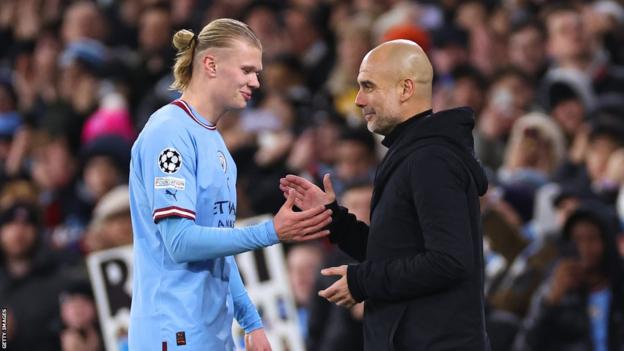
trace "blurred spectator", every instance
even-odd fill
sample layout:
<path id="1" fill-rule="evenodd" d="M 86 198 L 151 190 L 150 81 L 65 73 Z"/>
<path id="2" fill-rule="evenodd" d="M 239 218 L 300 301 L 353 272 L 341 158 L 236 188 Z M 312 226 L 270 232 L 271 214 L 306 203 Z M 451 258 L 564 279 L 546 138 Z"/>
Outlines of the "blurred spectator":
<path id="1" fill-rule="evenodd" d="M 311 299 L 309 333 L 306 344 L 307 351 L 333 351 L 348 350 L 357 351 L 363 349 L 362 321 L 364 303 L 359 303 L 349 310 L 336 306 L 315 294 Z M 373 188 L 371 183 L 354 184 L 344 192 L 340 200 L 341 205 L 349 206 L 350 211 L 359 220 L 365 223 L 370 223 L 370 206 Z M 323 263 L 323 267 L 331 267 L 352 262 L 354 261 L 341 251 L 332 247 Z M 314 293 L 326 288 L 334 282 L 334 278 L 323 276 L 317 273 Z"/>
<path id="2" fill-rule="evenodd" d="M 577 9 L 570 5 L 556 5 L 558 6 L 548 9 L 545 15 L 545 23 L 547 30 L 548 53 L 554 65 L 564 68 L 572 68 L 582 70 L 586 69 L 592 60 L 589 43 L 589 37 L 584 31 L 582 19 Z"/>
<path id="3" fill-rule="evenodd" d="M 496 169 L 502 164 L 504 147 L 510 132 L 516 120 L 527 112 L 531 106 L 534 92 L 529 79 L 522 71 L 513 67 L 508 67 L 498 72 L 492 77 L 491 84 L 488 89 L 487 97 L 484 109 L 478 119 L 475 137 L 475 151 L 483 163 L 492 169 Z"/>
<path id="4" fill-rule="evenodd" d="M 80 164 L 76 156 L 74 156 L 65 139 L 60 137 L 51 137 L 44 132 L 36 136 L 32 151 L 32 177 L 39 190 L 39 203 L 42 207 L 44 225 L 48 232 L 49 239 L 53 248 L 67 250 L 63 256 L 68 262 L 75 262 L 80 259 L 81 250 L 79 243 L 90 215 L 92 207 L 88 193 L 80 185 L 79 178 Z"/>
<path id="5" fill-rule="evenodd" d="M 547 68 L 545 40 L 545 31 L 540 22 L 526 20 L 516 24 L 512 27 L 509 39 L 508 53 L 510 64 L 516 66 L 532 79 L 533 83 L 537 84 L 544 74 Z"/>
<path id="6" fill-rule="evenodd" d="M 121 185 L 107 192 L 98 202 L 93 212 L 93 219 L 89 225 L 88 232 L 85 238 L 85 245 L 88 252 L 103 250 L 120 246 L 132 244 L 132 228 L 130 215 L 130 211 L 128 187 L 125 185 Z"/>
<path id="7" fill-rule="evenodd" d="M 10 165 L 8 163 L 9 156 L 11 152 L 13 138 L 22 123 L 22 119 L 17 110 L 17 97 L 13 87 L 6 81 L 4 82 L 0 82 L 0 181 L 3 181 L 6 177 L 7 173 L 10 173 L 8 169 Z"/>
<path id="8" fill-rule="evenodd" d="M 60 313 L 63 329 L 60 334 L 61 346 L 61 351 L 98 351 L 103 350 L 103 345 L 98 325 L 97 312 L 91 288 L 87 281 L 74 281 L 67 284 L 67 285 L 60 294 Z"/>
<path id="9" fill-rule="evenodd" d="M 436 76 L 436 80 L 442 84 L 446 82 L 454 68 L 460 65 L 468 63 L 469 56 L 468 51 L 468 35 L 466 31 L 455 26 L 445 26 L 433 32 L 433 45 L 431 53 L 432 63 Z"/>
<path id="10" fill-rule="evenodd" d="M 497 7 L 486 13 L 486 17 L 480 20 L 478 15 L 474 17 L 468 27 L 464 28 L 468 30 L 470 43 L 469 48 L 469 55 L 470 63 L 481 71 L 486 76 L 490 76 L 506 65 L 508 60 L 507 53 L 507 38 L 509 30 L 507 10 L 503 7 Z M 482 2 L 468 2 L 467 4 L 479 6 L 484 6 Z M 468 5 L 462 4 L 460 7 Z"/>
<path id="11" fill-rule="evenodd" d="M 321 14 L 319 11 L 295 7 L 286 10 L 285 19 L 286 30 L 290 38 L 292 51 L 300 60 L 303 66 L 306 83 L 310 87 L 311 91 L 316 92 L 325 82 L 334 63 L 334 49 L 328 44 L 323 36 L 321 18 Z"/>
<path id="12" fill-rule="evenodd" d="M 99 109 L 88 118 L 82 130 L 82 144 L 87 144 L 101 136 L 108 135 L 116 135 L 122 138 L 125 143 L 130 144 L 134 141 L 136 135 L 128 111 L 122 108 L 103 108 L 105 107 Z"/>
<path id="13" fill-rule="evenodd" d="M 452 82 L 448 81 L 445 85 L 440 84 L 435 87 L 433 98 L 434 110 L 439 110 L 457 107 L 469 106 L 474 110 L 476 115 L 481 114 L 485 100 L 486 81 L 482 74 L 474 67 L 470 65 L 459 65 L 455 67 L 451 73 Z"/>
<path id="14" fill-rule="evenodd" d="M 360 111 L 354 103 L 358 89 L 357 78 L 361 61 L 366 53 L 371 49 L 371 36 L 368 19 L 361 17 L 348 22 L 340 24 L 338 33 L 337 50 L 337 60 L 327 82 L 327 90 L 331 95 L 334 102 L 334 107 L 338 113 L 345 117 L 350 125 L 361 125 L 363 120 Z"/>
<path id="15" fill-rule="evenodd" d="M 532 113 L 520 117 L 513 125 L 508 143 L 504 162 L 498 173 L 498 178 L 500 182 L 508 186 L 521 184 L 526 185 L 529 192 L 534 191 L 548 182 L 553 174 L 559 167 L 564 160 L 565 141 L 559 127 L 547 115 Z"/>
<path id="16" fill-rule="evenodd" d="M 586 76 L 597 93 L 603 93 L 611 91 L 619 91 L 624 77 L 618 68 L 610 64 L 604 50 L 600 47 L 592 47 L 591 36 L 587 29 L 580 12 L 577 8 L 569 5 L 559 5 L 546 10 L 545 20 L 548 36 L 547 42 L 549 56 L 552 60 L 553 72 L 564 70 L 578 71 Z"/>
<path id="17" fill-rule="evenodd" d="M 587 24 L 587 28 L 593 39 L 607 51 L 610 58 L 614 64 L 619 65 L 624 64 L 624 57 L 622 48 L 617 45 L 622 42 L 622 28 L 624 24 L 624 8 L 621 3 L 610 0 L 601 0 L 591 3 L 587 3 L 584 8 L 583 15 Z"/>
<path id="18" fill-rule="evenodd" d="M 287 267 L 289 274 L 289 279 L 297 308 L 298 313 L 299 325 L 305 339 L 307 335 L 310 301 L 314 293 L 315 295 L 314 286 L 315 278 L 320 270 L 323 259 L 323 254 L 320 247 L 314 243 L 306 243 L 293 246 L 288 250 L 287 257 Z"/>
<path id="19" fill-rule="evenodd" d="M 4 183 L 0 193 L 0 212 L 10 207 L 15 203 L 20 202 L 33 203 L 37 203 L 39 194 L 34 183 L 23 179 L 17 179 Z"/>
<path id="20" fill-rule="evenodd" d="M 264 59 L 270 61 L 278 56 L 286 53 L 290 51 L 290 45 L 284 28 L 284 24 L 278 10 L 277 6 L 270 2 L 254 2 L 247 7 L 243 16 L 244 22 L 248 24 L 254 31 L 262 43 L 263 47 L 263 53 Z"/>
<path id="21" fill-rule="evenodd" d="M 347 129 L 343 130 L 339 138 L 335 151 L 336 156 L 334 167 L 335 176 L 333 179 L 333 184 L 335 192 L 339 196 L 348 188 L 354 184 L 369 183 L 373 182 L 375 169 L 377 164 L 376 149 L 376 142 L 373 136 L 368 130 L 360 128 L 361 129 Z"/>
<path id="22" fill-rule="evenodd" d="M 131 85 L 132 93 L 132 99 L 134 105 L 138 103 L 160 79 L 169 73 L 173 64 L 174 51 L 169 39 L 172 34 L 172 25 L 171 14 L 168 7 L 155 5 L 146 8 L 140 13 L 138 21 L 138 56 L 130 65 L 131 78 L 129 81 Z"/>
<path id="23" fill-rule="evenodd" d="M 41 225 L 38 209 L 32 204 L 16 203 L 9 208 L 3 211 L 0 216 L 0 253 L 2 260 L 0 268 L 0 305 L 7 307 L 13 319 L 9 325 L 10 334 L 8 342 L 12 350 L 59 350 L 59 337 L 54 328 L 54 322 L 58 317 L 59 310 L 58 299 L 63 283 L 57 262 L 51 254 L 44 242 L 41 231 Z"/>
<path id="24" fill-rule="evenodd" d="M 80 40 L 89 39 L 95 40 L 101 42 L 105 42 L 107 35 L 108 28 L 105 19 L 96 3 L 89 1 L 85 1 L 81 0 L 73 3 L 64 11 L 63 21 L 61 31 L 63 42 L 68 45 Z"/>
<path id="25" fill-rule="evenodd" d="M 597 119 L 591 127 L 590 131 L 583 136 L 587 139 L 583 143 L 581 160 L 581 164 L 575 164 L 571 160 L 564 164 L 560 170 L 557 179 L 560 181 L 566 181 L 573 182 L 578 188 L 601 197 L 610 204 L 614 204 L 617 191 L 608 180 L 607 172 L 609 159 L 616 150 L 624 145 L 624 126 L 620 121 L 614 120 Z"/>
<path id="26" fill-rule="evenodd" d="M 61 53 L 60 60 L 59 99 L 51 104 L 46 111 L 40 123 L 41 128 L 56 136 L 62 135 L 67 137 L 73 151 L 80 147 L 80 137 L 83 126 L 87 118 L 98 108 L 102 84 L 101 78 L 106 74 L 109 67 L 109 54 L 107 48 L 97 41 L 85 39 L 72 43 Z"/>
<path id="27" fill-rule="evenodd" d="M 624 331 L 622 301 L 619 297 L 622 293 L 622 262 L 616 251 L 613 222 L 608 216 L 609 212 L 595 208 L 580 208 L 571 215 L 566 222 L 563 231 L 563 246 L 560 258 L 551 276 L 534 298 L 530 312 L 516 341 L 515 350 L 619 350 L 624 343 Z"/>
<path id="28" fill-rule="evenodd" d="M 579 135 L 582 130 L 586 115 L 586 110 L 584 102 L 579 94 L 572 85 L 562 81 L 553 82 L 549 89 L 547 97 L 548 101 L 547 105 L 550 114 L 560 127 L 565 134 L 568 144 L 572 144 Z"/>
<path id="29" fill-rule="evenodd" d="M 130 148 L 128 143 L 122 138 L 115 135 L 103 135 L 91 141 L 83 146 L 82 153 L 82 184 L 79 186 L 84 187 L 83 194 L 83 199 L 93 207 L 106 194 L 116 186 L 127 182 L 129 171 Z"/>

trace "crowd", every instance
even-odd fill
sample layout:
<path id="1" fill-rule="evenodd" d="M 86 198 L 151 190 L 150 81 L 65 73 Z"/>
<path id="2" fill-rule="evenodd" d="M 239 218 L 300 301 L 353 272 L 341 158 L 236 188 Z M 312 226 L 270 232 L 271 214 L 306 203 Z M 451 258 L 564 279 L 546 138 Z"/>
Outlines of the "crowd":
<path id="1" fill-rule="evenodd" d="M 357 75 L 364 54 L 381 42 L 398 38 L 416 41 L 426 52 L 434 65 L 434 111 L 461 106 L 470 106 L 476 113 L 475 150 L 488 174 L 490 187 L 480 201 L 485 239 L 487 327 L 493 350 L 624 350 L 624 78 L 624 4 L 613 0 L 547 2 L 536 0 L 441 1 L 361 0 L 208 1 L 116 0 L 80 1 L 58 0 L 3 0 L 0 4 L 0 290 L 0 306 L 8 308 L 8 344 L 12 350 L 102 350 L 103 342 L 84 260 L 88 253 L 133 243 L 127 190 L 130 148 L 152 112 L 180 96 L 171 88 L 174 51 L 170 40 L 175 30 L 189 28 L 197 32 L 213 18 L 228 17 L 243 20 L 256 32 L 263 45 L 263 71 L 249 107 L 224 117 L 218 126 L 237 164 L 238 218 L 277 212 L 284 201 L 278 180 L 289 172 L 321 183 L 324 173 L 331 173 L 338 199 L 363 221 L 368 222 L 374 170 L 385 153 L 377 138 L 367 131 L 354 101 L 358 90 Z M 319 275 L 320 268 L 349 263 L 351 259 L 322 241 L 286 247 L 289 276 L 308 350 L 361 350 L 362 305 L 347 310 L 333 306 L 315 294 L 333 282 Z"/>

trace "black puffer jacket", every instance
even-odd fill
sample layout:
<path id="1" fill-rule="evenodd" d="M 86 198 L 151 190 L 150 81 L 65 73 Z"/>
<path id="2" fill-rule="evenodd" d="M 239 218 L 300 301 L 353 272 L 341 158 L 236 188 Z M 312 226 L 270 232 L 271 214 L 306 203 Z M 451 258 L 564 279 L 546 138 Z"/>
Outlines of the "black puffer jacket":
<path id="1" fill-rule="evenodd" d="M 347 277 L 350 291 L 356 300 L 365 300 L 364 332 L 365 350 L 490 350 L 484 322 L 482 230 L 480 221 L 479 198 L 487 190 L 487 182 L 484 172 L 474 156 L 472 133 L 474 122 L 472 110 L 460 108 L 432 114 L 430 110 L 419 114 L 398 126 L 382 141 L 389 149 L 377 172 L 372 203 L 370 228 L 336 204 L 329 205 L 334 211 L 330 239 L 346 252 L 362 263 L 349 266 Z"/>

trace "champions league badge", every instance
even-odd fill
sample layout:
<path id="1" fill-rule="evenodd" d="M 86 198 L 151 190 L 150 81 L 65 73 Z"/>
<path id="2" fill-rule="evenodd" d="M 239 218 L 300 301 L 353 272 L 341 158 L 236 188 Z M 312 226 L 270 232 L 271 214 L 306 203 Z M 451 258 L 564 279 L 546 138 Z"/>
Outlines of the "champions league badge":
<path id="1" fill-rule="evenodd" d="M 172 174 L 178 171 L 182 164 L 182 157 L 176 149 L 172 148 L 165 148 L 160 154 L 158 160 L 159 167 L 163 172 L 168 174 Z"/>

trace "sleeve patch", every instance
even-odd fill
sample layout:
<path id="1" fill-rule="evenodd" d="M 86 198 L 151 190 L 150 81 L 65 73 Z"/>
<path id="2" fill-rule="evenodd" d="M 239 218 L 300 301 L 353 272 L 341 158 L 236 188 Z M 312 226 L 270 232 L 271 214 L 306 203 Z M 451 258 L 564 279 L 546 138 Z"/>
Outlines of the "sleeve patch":
<path id="1" fill-rule="evenodd" d="M 181 178 L 171 177 L 154 177 L 154 189 L 168 189 L 185 190 L 185 179 Z"/>
<path id="2" fill-rule="evenodd" d="M 176 149 L 170 147 L 161 151 L 158 158 L 158 165 L 161 171 L 168 174 L 172 174 L 177 172 L 180 168 L 182 164 L 182 158 L 180 154 Z"/>

